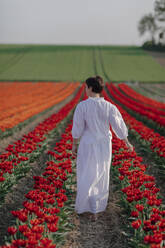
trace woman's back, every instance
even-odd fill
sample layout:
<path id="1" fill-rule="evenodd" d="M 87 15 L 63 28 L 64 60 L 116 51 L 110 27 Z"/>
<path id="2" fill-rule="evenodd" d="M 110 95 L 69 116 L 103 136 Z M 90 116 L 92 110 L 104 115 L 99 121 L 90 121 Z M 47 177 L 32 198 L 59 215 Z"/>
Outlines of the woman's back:
<path id="1" fill-rule="evenodd" d="M 109 137 L 111 136 L 111 134 L 109 130 L 109 114 L 110 106 L 108 102 L 103 99 L 105 98 L 101 97 L 97 98 L 98 97 L 89 97 L 86 101 L 82 102 L 82 111 L 84 115 L 85 124 L 84 135 L 85 137 L 89 135 L 91 141 L 92 137 L 94 141 L 99 140 L 102 138 Z"/>
<path id="2" fill-rule="evenodd" d="M 112 104 L 104 99 L 103 97 L 90 97 L 86 100 L 81 102 L 77 105 L 74 115 L 74 120 L 72 121 L 76 124 L 77 123 L 81 123 L 81 125 L 74 125 L 73 128 L 72 132 L 75 137 L 79 138 L 86 143 L 95 143 L 101 140 L 102 139 L 108 138 L 108 139 L 112 137 L 112 135 L 110 131 L 109 125 L 111 125 L 113 130 L 120 139 L 124 138 L 128 135 L 127 133 L 127 129 L 120 113 L 116 107 Z"/>

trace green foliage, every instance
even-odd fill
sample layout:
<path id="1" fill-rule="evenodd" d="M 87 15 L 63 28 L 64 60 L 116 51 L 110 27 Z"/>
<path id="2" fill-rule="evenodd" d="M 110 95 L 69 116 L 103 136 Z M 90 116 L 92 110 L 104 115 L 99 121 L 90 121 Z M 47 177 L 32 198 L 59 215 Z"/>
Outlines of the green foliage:
<path id="1" fill-rule="evenodd" d="M 126 47 L 122 46 L 124 47 L 113 47 L 115 48 L 109 47 L 109 49 L 101 46 L 103 60 L 104 62 L 104 68 L 110 79 L 110 80 L 117 81 L 151 81 L 164 81 L 165 76 L 165 72 L 164 68 L 160 66 L 157 62 L 142 49 L 138 47 Z"/>
<path id="2" fill-rule="evenodd" d="M 0 72 L 0 80 L 33 80 L 68 81 L 84 80 L 89 75 L 94 75 L 93 64 L 93 57 L 92 50 L 88 48 L 83 47 L 61 46 L 42 46 L 28 45 L 17 47 L 10 45 L 6 46 L 0 45 L 0 65 L 2 65 Z"/>
<path id="3" fill-rule="evenodd" d="M 165 22 L 165 0 L 156 0 L 155 2 L 155 6 L 154 6 L 156 17 L 158 20 L 163 22 L 164 20 Z"/>
<path id="4" fill-rule="evenodd" d="M 156 23 L 155 18 L 153 14 L 149 13 L 149 14 L 142 17 L 140 21 L 138 26 L 138 30 L 140 34 L 141 35 L 142 35 L 147 32 L 149 32 L 151 34 L 151 38 L 153 42 L 154 40 L 154 35 L 158 28 Z"/>
<path id="5" fill-rule="evenodd" d="M 152 41 L 146 41 L 142 46 L 145 50 L 156 51 L 162 52 L 160 51 L 165 52 L 165 45 L 161 44 L 162 43 L 155 44 L 154 45 Z"/>
<path id="6" fill-rule="evenodd" d="M 62 81 L 84 81 L 87 77 L 92 76 L 97 74 L 102 76 L 107 81 L 111 80 L 116 81 L 164 81 L 165 75 L 165 71 L 158 63 L 141 48 L 136 46 L 66 46 L 44 45 L 0 45 L 0 81 L 11 81 Z"/>

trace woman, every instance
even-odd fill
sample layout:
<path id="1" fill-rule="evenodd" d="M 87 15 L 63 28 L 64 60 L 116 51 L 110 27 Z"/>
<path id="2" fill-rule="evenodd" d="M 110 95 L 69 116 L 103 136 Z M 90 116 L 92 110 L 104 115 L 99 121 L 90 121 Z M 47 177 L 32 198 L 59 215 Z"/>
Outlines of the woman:
<path id="1" fill-rule="evenodd" d="M 77 154 L 77 191 L 75 207 L 76 212 L 79 214 L 86 212 L 90 212 L 93 220 L 97 220 L 97 213 L 104 211 L 106 209 L 109 193 L 109 184 L 110 168 L 112 153 L 112 146 L 111 141 L 112 135 L 109 128 L 110 125 L 118 138 L 124 140 L 131 152 L 134 149 L 127 139 L 128 131 L 121 115 L 116 106 L 107 101 L 102 97 L 100 97 L 100 93 L 102 92 L 104 84 L 103 79 L 99 76 L 88 78 L 85 83 L 86 92 L 88 99 L 80 102 L 76 107 L 73 118 L 72 136 L 73 138 L 72 152 L 75 157 Z M 77 147 L 79 139 L 81 140 L 77 151 Z"/>

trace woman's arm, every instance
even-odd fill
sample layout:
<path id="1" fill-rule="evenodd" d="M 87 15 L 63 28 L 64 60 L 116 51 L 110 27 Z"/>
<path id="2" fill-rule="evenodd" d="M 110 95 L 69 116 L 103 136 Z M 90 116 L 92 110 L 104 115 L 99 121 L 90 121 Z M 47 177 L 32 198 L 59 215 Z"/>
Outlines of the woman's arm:
<path id="1" fill-rule="evenodd" d="M 79 139 L 77 139 L 73 138 L 73 144 L 76 144 L 77 146 Z"/>
<path id="2" fill-rule="evenodd" d="M 79 139 L 77 139 L 73 138 L 72 151 L 72 153 L 75 157 L 77 154 L 77 147 Z"/>
<path id="3" fill-rule="evenodd" d="M 72 135 L 73 141 L 72 148 L 72 152 L 75 157 L 77 154 L 77 148 L 78 142 L 82 135 L 84 131 L 85 125 L 84 114 L 83 116 L 82 102 L 80 102 L 77 106 L 75 110 L 73 118 Z"/>
<path id="4" fill-rule="evenodd" d="M 123 119 L 121 114 L 118 109 L 115 105 L 111 105 L 110 114 L 109 120 L 113 130 L 118 138 L 124 141 L 126 144 L 128 148 L 128 149 L 130 152 L 133 151 L 133 147 L 128 140 L 127 135 L 128 137 L 128 130 L 126 125 Z"/>

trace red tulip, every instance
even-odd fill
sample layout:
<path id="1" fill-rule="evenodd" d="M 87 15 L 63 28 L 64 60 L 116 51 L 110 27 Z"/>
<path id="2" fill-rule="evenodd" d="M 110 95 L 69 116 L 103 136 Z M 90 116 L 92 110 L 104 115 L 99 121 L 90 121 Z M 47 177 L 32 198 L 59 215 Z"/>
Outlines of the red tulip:
<path id="1" fill-rule="evenodd" d="M 10 226 L 12 227 L 8 227 L 8 232 L 10 235 L 14 235 L 17 231 L 17 228 Z"/>
<path id="2" fill-rule="evenodd" d="M 141 220 L 139 219 L 137 220 L 132 222 L 132 226 L 134 229 L 138 229 L 139 228 L 141 224 Z"/>

